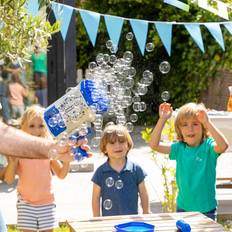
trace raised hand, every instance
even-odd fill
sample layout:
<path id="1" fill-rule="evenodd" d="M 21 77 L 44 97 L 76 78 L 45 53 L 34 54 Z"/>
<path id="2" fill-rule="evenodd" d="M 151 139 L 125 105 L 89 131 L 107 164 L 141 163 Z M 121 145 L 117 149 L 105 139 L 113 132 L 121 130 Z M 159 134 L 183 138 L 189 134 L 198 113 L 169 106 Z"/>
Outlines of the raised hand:
<path id="1" fill-rule="evenodd" d="M 159 117 L 166 120 L 170 118 L 172 114 L 173 110 L 171 104 L 169 103 L 165 103 L 167 102 L 160 104 L 159 109 Z"/>
<path id="2" fill-rule="evenodd" d="M 202 110 L 204 109 L 200 110 L 199 110 L 196 115 L 197 118 L 199 122 L 203 124 L 204 126 L 208 121 L 209 120 L 208 117 L 206 110 Z"/>

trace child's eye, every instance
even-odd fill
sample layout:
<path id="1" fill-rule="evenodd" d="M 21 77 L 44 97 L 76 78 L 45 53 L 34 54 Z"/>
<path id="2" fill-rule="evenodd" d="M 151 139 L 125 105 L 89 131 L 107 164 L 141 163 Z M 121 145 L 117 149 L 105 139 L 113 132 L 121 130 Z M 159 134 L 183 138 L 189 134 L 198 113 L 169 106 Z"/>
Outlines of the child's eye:
<path id="1" fill-rule="evenodd" d="M 30 127 L 28 128 L 32 128 L 36 127 L 32 124 L 28 126 Z"/>
<path id="2" fill-rule="evenodd" d="M 44 128 L 44 125 L 42 124 L 38 127 L 43 128 Z"/>

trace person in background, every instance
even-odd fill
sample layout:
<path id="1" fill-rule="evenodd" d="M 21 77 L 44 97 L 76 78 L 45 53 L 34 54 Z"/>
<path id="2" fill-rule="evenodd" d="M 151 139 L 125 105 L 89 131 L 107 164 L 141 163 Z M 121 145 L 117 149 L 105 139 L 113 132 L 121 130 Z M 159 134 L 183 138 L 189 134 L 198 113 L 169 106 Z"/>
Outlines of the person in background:
<path id="1" fill-rule="evenodd" d="M 175 121 L 175 129 L 178 141 L 171 144 L 161 143 L 161 134 L 167 120 L 171 117 L 173 109 L 169 103 L 164 103 L 159 106 L 159 119 L 151 135 L 150 147 L 156 151 L 165 154 L 169 154 L 170 160 L 176 160 L 176 180 L 178 189 L 177 204 L 177 212 L 194 211 L 201 212 L 215 221 L 216 215 L 217 202 L 216 199 L 216 171 L 217 159 L 221 153 L 225 152 L 228 147 L 228 142 L 221 132 L 219 131 L 208 117 L 204 104 L 189 103 L 182 106 L 178 111 Z"/>
<path id="2" fill-rule="evenodd" d="M 138 214 L 138 192 L 140 196 L 143 213 L 146 214 L 150 212 L 148 195 L 144 180 L 146 175 L 142 168 L 128 159 L 127 155 L 133 145 L 132 139 L 128 131 L 125 127 L 118 125 L 113 125 L 105 127 L 100 143 L 100 149 L 108 158 L 108 160 L 96 170 L 92 179 L 93 183 L 92 204 L 93 215 L 94 217 L 102 215 L 103 216 L 119 215 L 134 214 Z"/>
<path id="3" fill-rule="evenodd" d="M 22 116 L 23 113 L 25 109 L 24 102 L 24 97 L 26 97 L 28 93 L 28 91 L 21 83 L 18 73 L 13 73 L 11 82 L 9 84 L 9 101 L 11 106 L 12 112 L 12 118 L 16 119 Z"/>
<path id="4" fill-rule="evenodd" d="M 0 66 L 0 101 L 2 108 L 2 114 L 3 122 L 7 124 L 11 123 L 10 122 L 11 117 L 10 114 L 10 109 L 8 97 L 8 77 L 6 72 L 3 68 L 3 66 Z"/>
<path id="5" fill-rule="evenodd" d="M 35 94 L 38 99 L 38 102 L 41 106 L 46 107 L 47 107 L 48 103 L 47 105 L 47 56 L 45 52 L 41 51 L 39 45 L 36 45 L 34 51 L 31 58 L 32 62 L 33 70 L 33 75 L 35 86 Z"/>
<path id="6" fill-rule="evenodd" d="M 43 159 L 23 159 L 15 159 L 14 169 L 11 169 L 11 182 L 13 182 L 16 172 L 19 177 L 17 188 L 18 195 L 17 208 L 18 213 L 17 228 L 21 231 L 38 231 L 36 230 L 47 232 L 53 231 L 54 228 L 58 227 L 58 222 L 56 216 L 56 208 L 53 189 L 52 188 L 52 172 L 61 179 L 65 178 L 69 171 L 69 161 L 61 162 L 57 160 Z M 21 129 L 28 134 L 39 137 L 49 138 L 49 133 L 43 121 L 43 115 L 44 109 L 37 105 L 33 105 L 26 110 L 21 119 Z"/>

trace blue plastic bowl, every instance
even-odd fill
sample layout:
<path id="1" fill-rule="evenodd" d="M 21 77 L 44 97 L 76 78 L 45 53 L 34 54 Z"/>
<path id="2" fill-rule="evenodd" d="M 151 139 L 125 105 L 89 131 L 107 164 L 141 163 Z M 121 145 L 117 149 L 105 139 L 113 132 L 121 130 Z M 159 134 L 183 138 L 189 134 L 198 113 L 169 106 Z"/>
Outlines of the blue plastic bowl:
<path id="1" fill-rule="evenodd" d="M 155 230 L 155 226 L 147 223 L 141 222 L 128 222 L 130 223 L 125 223 L 116 225 L 113 227 L 115 227 L 117 232 L 154 232 Z"/>

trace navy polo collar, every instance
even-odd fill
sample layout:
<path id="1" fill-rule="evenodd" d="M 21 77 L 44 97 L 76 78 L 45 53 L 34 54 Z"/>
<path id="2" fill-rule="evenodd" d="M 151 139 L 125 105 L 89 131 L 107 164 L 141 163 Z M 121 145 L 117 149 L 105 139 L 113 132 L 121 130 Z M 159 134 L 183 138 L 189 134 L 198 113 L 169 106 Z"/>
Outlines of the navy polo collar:
<path id="1" fill-rule="evenodd" d="M 126 158 L 126 162 L 125 165 L 121 171 L 121 172 L 130 171 L 133 169 L 133 163 Z M 114 171 L 115 173 L 115 170 L 111 167 L 109 163 L 109 159 L 108 159 L 103 166 L 103 172 L 110 172 Z"/>

